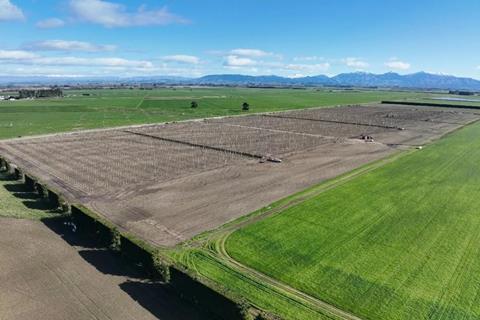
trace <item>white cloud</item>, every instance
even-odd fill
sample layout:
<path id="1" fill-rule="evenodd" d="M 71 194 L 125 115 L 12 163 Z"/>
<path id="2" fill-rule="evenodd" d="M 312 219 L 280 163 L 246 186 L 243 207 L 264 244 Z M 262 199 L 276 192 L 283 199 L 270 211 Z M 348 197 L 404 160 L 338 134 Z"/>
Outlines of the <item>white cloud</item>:
<path id="1" fill-rule="evenodd" d="M 17 6 L 13 4 L 10 0 L 0 0 L 0 21 L 24 20 L 25 18 L 23 11 Z"/>
<path id="2" fill-rule="evenodd" d="M 169 56 L 166 56 L 162 57 L 162 60 L 169 62 L 173 62 L 185 64 L 198 64 L 200 63 L 200 59 L 198 57 L 189 55 L 173 55 Z"/>
<path id="3" fill-rule="evenodd" d="M 89 52 L 112 51 L 117 48 L 113 45 L 101 45 L 93 44 L 88 42 L 76 41 L 54 40 L 45 40 L 31 43 L 24 45 L 24 48 L 29 50 L 44 51 L 76 51 Z"/>
<path id="4" fill-rule="evenodd" d="M 292 59 L 295 61 L 321 61 L 326 59 L 324 57 L 316 56 L 299 56 Z"/>
<path id="5" fill-rule="evenodd" d="M 17 50 L 0 50 L 0 60 L 26 60 L 33 59 L 37 57 L 39 57 L 35 54 L 27 51 Z"/>
<path id="6" fill-rule="evenodd" d="M 388 61 L 384 64 L 389 68 L 399 70 L 407 70 L 411 68 L 411 64 L 406 62 L 401 61 L 395 58 L 393 58 Z"/>
<path id="7" fill-rule="evenodd" d="M 320 63 L 316 64 L 288 64 L 282 67 L 283 69 L 287 70 L 300 71 L 311 74 L 313 73 L 326 71 L 330 68 L 330 64 L 328 63 Z"/>
<path id="8" fill-rule="evenodd" d="M 225 58 L 226 59 L 224 62 L 224 66 L 229 67 L 247 67 L 257 65 L 257 63 L 255 60 L 245 57 L 240 57 L 236 55 L 230 55 Z"/>
<path id="9" fill-rule="evenodd" d="M 343 61 L 348 67 L 358 69 L 365 69 L 369 67 L 369 64 L 366 62 L 359 58 L 352 57 L 348 57 L 348 58 L 343 59 Z"/>
<path id="10" fill-rule="evenodd" d="M 231 69 L 240 69 L 246 72 L 252 72 L 264 74 L 272 74 L 285 75 L 290 77 L 322 74 L 329 70 L 331 66 L 328 62 L 310 64 L 292 63 L 284 63 L 276 61 L 265 61 L 252 59 L 247 57 L 243 57 L 234 55 L 225 56 L 224 66 Z"/>
<path id="11" fill-rule="evenodd" d="M 252 58 L 257 58 L 269 56 L 273 56 L 274 54 L 272 53 L 257 49 L 248 49 L 240 48 L 238 49 L 234 49 L 230 51 L 230 55 L 235 56 L 247 57 Z"/>
<path id="12" fill-rule="evenodd" d="M 57 65 L 70 66 L 93 66 L 116 67 L 124 67 L 147 68 L 152 68 L 153 64 L 149 61 L 141 60 L 131 60 L 120 58 L 113 57 L 105 58 L 90 58 L 68 57 L 44 57 L 40 58 L 34 59 L 31 62 L 34 64 L 49 65 L 53 66 Z"/>
<path id="13" fill-rule="evenodd" d="M 100 24 L 106 27 L 123 27 L 136 26 L 159 25 L 165 25 L 177 23 L 188 23 L 189 21 L 168 11 L 166 7 L 155 10 L 148 10 L 145 6 L 141 6 L 134 12 L 129 12 L 124 5 L 112 2 L 100 0 L 70 0 L 70 8 L 75 17 L 82 21 L 93 23 Z"/>
<path id="14" fill-rule="evenodd" d="M 302 78 L 306 76 L 303 74 L 297 73 L 292 75 L 291 75 L 288 77 L 293 79 L 297 78 Z"/>
<path id="15" fill-rule="evenodd" d="M 46 57 L 37 55 L 28 51 L 12 50 L 0 50 L 0 60 L 4 63 L 41 66 L 74 66 L 93 67 L 97 66 L 106 67 L 118 67 L 141 68 L 153 68 L 154 66 L 151 61 L 141 60 L 132 60 L 114 57 L 94 58 L 72 57 Z"/>
<path id="16" fill-rule="evenodd" d="M 64 26 L 65 24 L 66 23 L 62 20 L 58 18 L 51 18 L 43 20 L 37 22 L 36 26 L 39 28 L 45 29 L 54 28 L 59 28 Z"/>
<path id="17" fill-rule="evenodd" d="M 252 72 L 266 74 L 274 74 L 292 76 L 317 75 L 321 73 L 325 73 L 331 66 L 329 62 L 307 63 L 285 63 L 278 61 L 255 59 L 252 57 L 231 54 L 224 57 L 224 67 L 232 69 L 241 69 L 246 72 Z M 245 52 L 241 52 L 235 51 L 238 53 L 247 53 Z M 258 55 L 256 52 L 252 55 Z M 250 52 L 248 52 L 251 56 Z"/>

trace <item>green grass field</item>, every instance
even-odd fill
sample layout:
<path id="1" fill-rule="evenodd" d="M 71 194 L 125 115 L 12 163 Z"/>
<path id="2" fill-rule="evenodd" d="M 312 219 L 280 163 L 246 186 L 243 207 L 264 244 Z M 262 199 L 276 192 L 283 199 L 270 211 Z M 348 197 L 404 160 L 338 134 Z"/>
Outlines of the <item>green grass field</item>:
<path id="1" fill-rule="evenodd" d="M 480 319 L 480 138 L 480 123 L 465 128 L 419 151 L 413 153 L 276 215 L 237 231 L 227 239 L 227 251 L 237 260 L 301 290 L 367 319 Z"/>
<path id="2" fill-rule="evenodd" d="M 311 89 L 305 90 L 282 89 L 221 88 L 165 89 L 151 90 L 108 89 L 96 90 L 65 90 L 65 98 L 10 101 L 0 101 L 0 139 L 31 135 L 43 134 L 76 130 L 161 122 L 229 115 L 242 114 L 241 108 L 242 102 L 248 102 L 251 106 L 249 113 L 275 111 L 309 107 L 372 102 L 389 99 L 400 99 L 422 95 L 417 93 L 385 91 L 336 91 Z M 190 106 L 192 100 L 196 100 L 200 106 L 193 110 Z"/>

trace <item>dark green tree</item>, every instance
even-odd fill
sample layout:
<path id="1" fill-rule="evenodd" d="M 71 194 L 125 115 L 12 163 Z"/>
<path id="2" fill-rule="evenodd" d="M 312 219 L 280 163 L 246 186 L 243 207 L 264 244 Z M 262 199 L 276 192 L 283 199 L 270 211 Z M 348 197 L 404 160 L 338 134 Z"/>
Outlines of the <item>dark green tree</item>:
<path id="1" fill-rule="evenodd" d="M 248 111 L 250 107 L 250 105 L 246 102 L 244 102 L 242 106 L 242 110 L 244 111 Z"/>
<path id="2" fill-rule="evenodd" d="M 191 108 L 197 108 L 198 107 L 198 103 L 196 101 L 192 101 L 191 104 Z"/>

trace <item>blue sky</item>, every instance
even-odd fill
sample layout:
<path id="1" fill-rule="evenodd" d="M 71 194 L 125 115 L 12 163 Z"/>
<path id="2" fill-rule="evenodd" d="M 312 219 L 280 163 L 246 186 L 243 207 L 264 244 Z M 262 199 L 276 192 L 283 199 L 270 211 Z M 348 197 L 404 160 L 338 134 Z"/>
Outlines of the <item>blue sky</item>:
<path id="1" fill-rule="evenodd" d="M 360 71 L 378 73 L 392 71 L 404 74 L 422 71 L 480 78 L 480 1 L 476 0 L 307 0 L 288 1 L 278 0 L 171 0 L 163 1 L 141 0 L 137 1 L 99 0 L 0 0 L 0 75 L 29 75 L 116 76 L 154 75 L 198 76 L 215 73 L 272 74 L 293 77 L 322 74 L 333 75 L 344 72 Z"/>

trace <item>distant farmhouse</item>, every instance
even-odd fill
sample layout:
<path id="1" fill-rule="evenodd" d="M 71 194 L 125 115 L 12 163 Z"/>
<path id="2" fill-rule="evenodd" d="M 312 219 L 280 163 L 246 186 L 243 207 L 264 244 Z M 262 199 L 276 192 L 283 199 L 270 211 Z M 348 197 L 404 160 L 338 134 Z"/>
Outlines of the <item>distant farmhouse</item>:
<path id="1" fill-rule="evenodd" d="M 38 98 L 64 97 L 63 96 L 63 91 L 59 88 L 52 88 L 48 89 L 23 89 L 19 91 L 19 99 Z"/>

